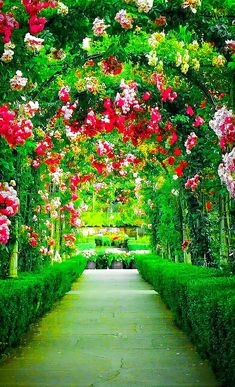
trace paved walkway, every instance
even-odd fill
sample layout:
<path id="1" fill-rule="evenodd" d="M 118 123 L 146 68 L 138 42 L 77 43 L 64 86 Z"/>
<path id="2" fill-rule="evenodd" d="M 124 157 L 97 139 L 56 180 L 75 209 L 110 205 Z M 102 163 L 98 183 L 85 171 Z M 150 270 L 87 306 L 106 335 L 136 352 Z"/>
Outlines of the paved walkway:
<path id="1" fill-rule="evenodd" d="M 18 351 L 13 358 L 9 360 L 0 367 L 0 386 L 21 386 L 102 387 L 135 387 L 198 386 L 203 387 L 216 385 L 213 374 L 205 362 L 201 360 L 183 333 L 174 326 L 170 313 L 162 303 L 159 297 L 148 284 L 141 279 L 136 270 L 87 270 L 81 278 L 74 284 L 73 289 L 58 303 L 54 309 L 39 322 L 25 346 Z"/>

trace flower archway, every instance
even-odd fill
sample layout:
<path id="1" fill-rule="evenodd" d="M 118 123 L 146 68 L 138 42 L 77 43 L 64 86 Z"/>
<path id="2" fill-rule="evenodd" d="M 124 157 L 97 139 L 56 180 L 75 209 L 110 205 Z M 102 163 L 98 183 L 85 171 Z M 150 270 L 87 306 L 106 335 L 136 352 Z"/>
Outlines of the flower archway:
<path id="1" fill-rule="evenodd" d="M 168 2 L 164 0 L 102 1 L 49 1 L 27 0 L 12 2 L 0 1 L 0 33 L 2 37 L 1 71 L 0 142 L 1 150 L 0 167 L 0 240 L 3 259 L 13 261 L 18 260 L 18 244 L 20 244 L 19 268 L 30 270 L 49 261 L 60 260 L 76 248 L 77 229 L 84 223 L 85 213 L 91 211 L 95 197 L 100 209 L 117 203 L 123 214 L 123 224 L 130 222 L 131 214 L 145 216 L 152 228 L 153 246 L 172 259 L 187 260 L 189 253 L 194 264 L 214 264 L 231 258 L 234 233 L 232 222 L 235 192 L 235 124 L 232 109 L 234 102 L 233 72 L 235 43 L 233 39 L 232 1 L 228 1 L 222 6 L 215 1 L 179 0 Z M 124 219 L 130 208 L 130 215 Z"/>

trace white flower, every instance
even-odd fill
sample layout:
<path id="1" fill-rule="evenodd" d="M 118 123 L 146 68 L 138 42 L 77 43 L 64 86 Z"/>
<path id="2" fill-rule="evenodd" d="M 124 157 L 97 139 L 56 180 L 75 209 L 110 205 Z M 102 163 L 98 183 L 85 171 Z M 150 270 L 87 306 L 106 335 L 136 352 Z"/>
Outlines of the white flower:
<path id="1" fill-rule="evenodd" d="M 91 47 L 91 45 L 92 39 L 88 37 L 87 37 L 83 39 L 82 46 L 83 50 L 85 50 L 89 51 Z"/>

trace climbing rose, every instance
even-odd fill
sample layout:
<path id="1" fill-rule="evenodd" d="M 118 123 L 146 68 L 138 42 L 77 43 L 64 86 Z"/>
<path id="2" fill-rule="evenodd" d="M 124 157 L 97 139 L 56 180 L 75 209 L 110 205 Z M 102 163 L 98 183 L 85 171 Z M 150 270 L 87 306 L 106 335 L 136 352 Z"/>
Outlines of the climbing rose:
<path id="1" fill-rule="evenodd" d="M 229 110 L 225 107 L 221 107 L 215 114 L 213 118 L 209 123 L 209 125 L 214 131 L 218 137 L 220 141 L 220 145 L 223 150 L 224 150 L 226 145 L 229 144 L 235 144 L 235 117 L 233 114 L 232 110 Z"/>
<path id="2" fill-rule="evenodd" d="M 185 185 L 186 190 L 187 188 L 191 188 L 192 192 L 193 191 L 196 189 L 200 182 L 200 177 L 197 173 L 193 178 L 187 180 L 186 184 Z"/>
<path id="3" fill-rule="evenodd" d="M 218 173 L 220 178 L 223 183 L 225 183 L 230 194 L 230 196 L 235 198 L 235 148 L 233 148 L 233 149 L 230 153 L 226 153 L 223 157 L 223 161 L 222 162 L 219 166 Z"/>
<path id="4" fill-rule="evenodd" d="M 9 219 L 5 216 L 1 216 L 0 214 L 0 244 L 7 244 L 9 239 L 10 235 L 9 227 L 10 223 Z"/>
<path id="5" fill-rule="evenodd" d="M 191 132 L 186 141 L 185 144 L 187 154 L 191 154 L 191 149 L 196 146 L 197 142 L 197 135 L 193 132 Z"/>

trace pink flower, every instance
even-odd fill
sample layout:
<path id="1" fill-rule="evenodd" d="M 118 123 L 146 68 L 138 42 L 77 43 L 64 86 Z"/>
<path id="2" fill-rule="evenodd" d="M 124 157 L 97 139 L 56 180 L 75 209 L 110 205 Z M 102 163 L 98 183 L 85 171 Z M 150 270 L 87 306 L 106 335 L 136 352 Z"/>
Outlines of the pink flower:
<path id="1" fill-rule="evenodd" d="M 188 106 L 186 110 L 186 114 L 191 115 L 189 116 L 193 116 L 195 113 L 192 107 L 190 106 Z"/>
<path id="2" fill-rule="evenodd" d="M 186 189 L 191 188 L 192 192 L 193 191 L 196 189 L 200 182 L 200 177 L 198 174 L 196 175 L 192 178 L 187 180 L 186 184 L 185 182 L 185 187 Z"/>
<path id="3" fill-rule="evenodd" d="M 193 126 L 198 127 L 202 125 L 203 123 L 204 125 L 205 119 L 203 117 L 199 116 L 198 115 L 195 119 L 195 121 L 193 125 Z"/>

